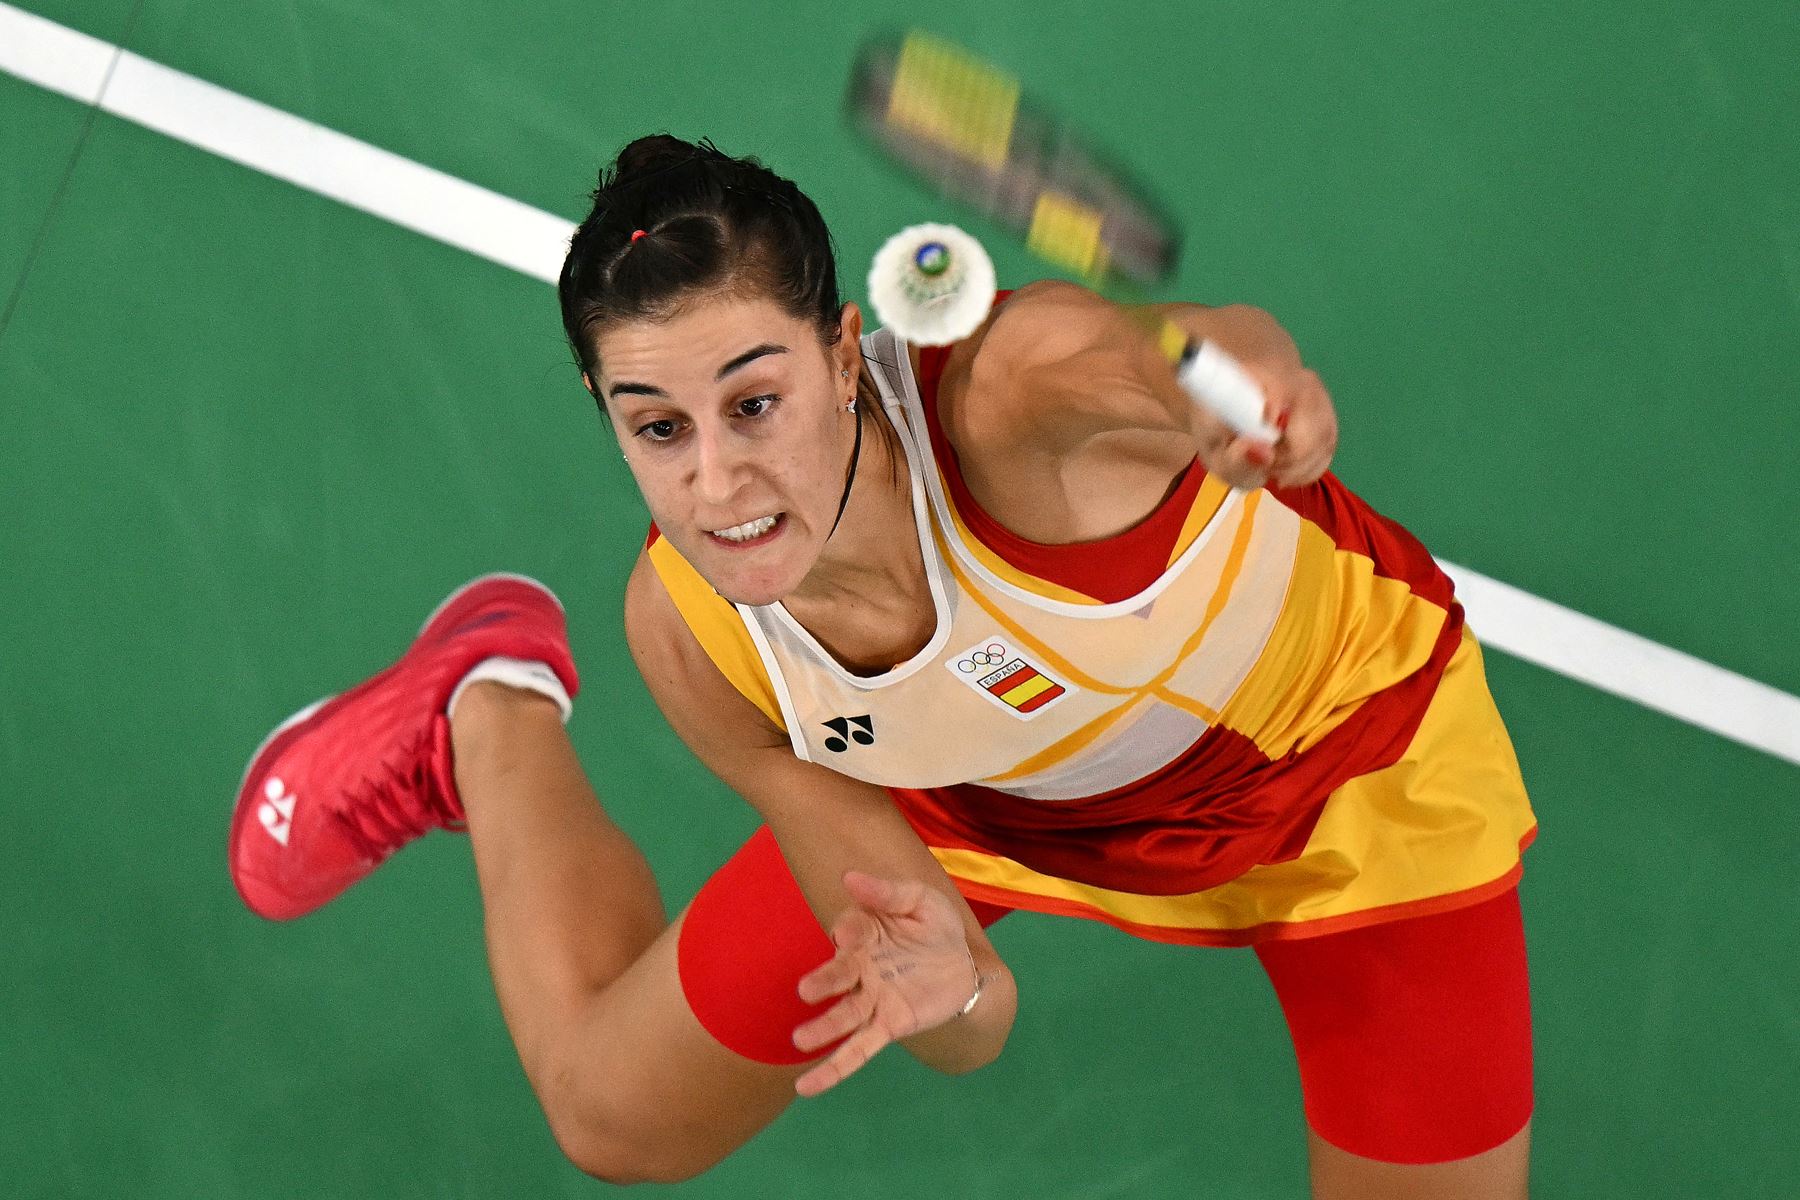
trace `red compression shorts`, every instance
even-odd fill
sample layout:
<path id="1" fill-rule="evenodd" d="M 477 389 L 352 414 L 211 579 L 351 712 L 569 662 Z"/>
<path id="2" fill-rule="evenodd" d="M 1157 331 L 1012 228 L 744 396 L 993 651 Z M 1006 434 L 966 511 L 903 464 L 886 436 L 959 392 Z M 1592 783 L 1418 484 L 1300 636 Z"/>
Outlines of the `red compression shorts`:
<path id="1" fill-rule="evenodd" d="M 1492 1149 L 1522 1129 L 1532 1109 L 1532 1056 L 1525 945 L 1515 889 L 1466 908 L 1315 937 L 1262 943 L 1255 948 L 1280 1000 L 1296 1049 L 1308 1124 L 1324 1140 L 1355 1155 L 1399 1164 L 1450 1161 Z M 698 1020 L 722 1045 L 748 1059 L 772 1064 L 797 1064 L 810 1058 L 793 1049 L 792 1030 L 825 1009 L 801 1003 L 795 990 L 799 978 L 831 957 L 832 946 L 807 906 L 766 826 L 703 886 L 684 918 L 678 957 L 682 988 Z M 990 925 L 1009 910 L 971 901 L 980 923 Z"/>

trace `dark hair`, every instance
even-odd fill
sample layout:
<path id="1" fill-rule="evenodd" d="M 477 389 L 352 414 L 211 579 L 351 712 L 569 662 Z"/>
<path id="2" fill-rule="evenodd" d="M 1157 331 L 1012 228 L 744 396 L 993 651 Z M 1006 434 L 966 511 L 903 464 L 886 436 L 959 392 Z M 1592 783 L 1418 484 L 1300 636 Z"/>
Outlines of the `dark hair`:
<path id="1" fill-rule="evenodd" d="M 791 181 L 778 176 L 753 158 L 731 158 L 704 139 L 696 145 L 664 133 L 634 139 L 600 175 L 591 212 L 573 235 L 558 286 L 564 329 L 580 368 L 592 378 L 596 367 L 594 340 L 598 329 L 609 322 L 665 318 L 698 293 L 729 289 L 772 299 L 793 317 L 815 323 L 824 344 L 836 344 L 841 310 L 831 238 L 817 207 Z"/>

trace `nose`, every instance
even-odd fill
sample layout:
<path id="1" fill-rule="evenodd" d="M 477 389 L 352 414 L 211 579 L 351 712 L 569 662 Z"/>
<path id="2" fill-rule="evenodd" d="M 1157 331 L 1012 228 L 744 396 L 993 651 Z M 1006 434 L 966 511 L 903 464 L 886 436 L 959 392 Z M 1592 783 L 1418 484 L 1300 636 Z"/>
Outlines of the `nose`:
<path id="1" fill-rule="evenodd" d="M 696 454 L 694 473 L 694 489 L 697 501 L 709 506 L 725 506 L 741 485 L 746 473 L 744 449 L 728 431 L 720 429 L 699 429 L 695 438 Z"/>

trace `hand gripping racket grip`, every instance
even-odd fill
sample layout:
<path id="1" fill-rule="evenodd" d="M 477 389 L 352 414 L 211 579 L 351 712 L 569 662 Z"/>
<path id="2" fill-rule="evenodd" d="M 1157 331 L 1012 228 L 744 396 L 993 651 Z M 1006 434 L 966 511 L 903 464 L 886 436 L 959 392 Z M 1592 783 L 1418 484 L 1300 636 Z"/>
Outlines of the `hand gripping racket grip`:
<path id="1" fill-rule="evenodd" d="M 1260 387 L 1235 360 L 1211 341 L 1189 341 L 1176 365 L 1177 381 L 1193 400 L 1215 415 L 1238 434 L 1271 443 L 1278 441 L 1281 433 L 1265 421 L 1266 399 Z"/>

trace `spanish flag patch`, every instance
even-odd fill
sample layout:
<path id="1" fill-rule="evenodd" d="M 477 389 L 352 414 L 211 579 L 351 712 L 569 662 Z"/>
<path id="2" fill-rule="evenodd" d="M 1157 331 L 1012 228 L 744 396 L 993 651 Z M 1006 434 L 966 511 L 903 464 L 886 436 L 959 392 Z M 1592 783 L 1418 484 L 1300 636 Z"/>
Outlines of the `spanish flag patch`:
<path id="1" fill-rule="evenodd" d="M 973 689 L 1018 717 L 1028 719 L 1043 711 L 1068 694 L 1069 688 L 1032 663 L 1003 638 L 991 637 L 945 661 L 945 666 Z"/>

